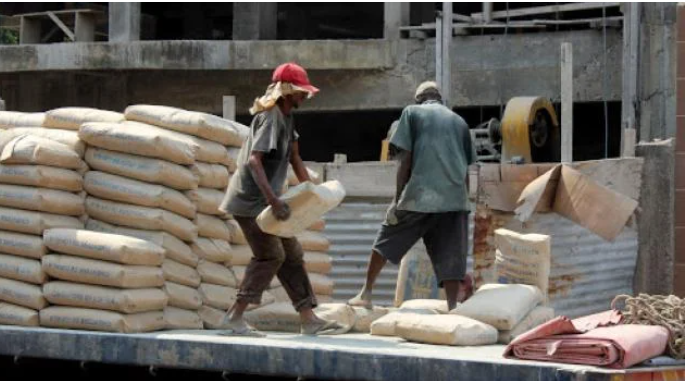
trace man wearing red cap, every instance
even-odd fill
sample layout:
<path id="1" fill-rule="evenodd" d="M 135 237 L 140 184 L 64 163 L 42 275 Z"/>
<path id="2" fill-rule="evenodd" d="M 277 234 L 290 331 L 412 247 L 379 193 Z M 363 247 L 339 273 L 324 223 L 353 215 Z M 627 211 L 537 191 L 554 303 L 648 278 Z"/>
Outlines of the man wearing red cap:
<path id="1" fill-rule="evenodd" d="M 276 275 L 301 317 L 301 333 L 306 334 L 334 334 L 346 329 L 335 321 L 328 321 L 318 318 L 312 310 L 317 304 L 303 261 L 303 250 L 296 238 L 284 238 L 264 233 L 255 222 L 260 212 L 270 205 L 276 218 L 283 221 L 289 218 L 290 211 L 286 203 L 279 198 L 286 180 L 288 165 L 291 165 L 300 182 L 311 180 L 299 154 L 298 133 L 294 130 L 292 111 L 298 108 L 305 99 L 310 98 L 319 91 L 309 81 L 306 71 L 296 63 L 285 63 L 274 70 L 271 83 L 262 97 L 256 99 L 250 111 L 254 116 L 249 137 L 243 146 L 238 159 L 238 169 L 231 181 L 220 209 L 234 216 L 254 254 L 246 270 L 235 304 L 226 314 L 226 334 L 257 336 L 264 336 L 244 321 L 243 314 L 249 304 L 259 304 L 263 293 Z"/>

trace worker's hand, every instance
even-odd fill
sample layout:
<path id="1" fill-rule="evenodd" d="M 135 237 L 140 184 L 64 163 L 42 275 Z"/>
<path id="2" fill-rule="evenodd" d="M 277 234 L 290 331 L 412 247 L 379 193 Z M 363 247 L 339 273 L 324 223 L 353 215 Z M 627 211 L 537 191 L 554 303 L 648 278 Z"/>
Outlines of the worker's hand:
<path id="1" fill-rule="evenodd" d="M 398 223 L 398 219 L 396 214 L 397 212 L 397 205 L 394 201 L 387 211 L 386 216 L 386 224 L 391 225 L 395 225 Z"/>
<path id="2" fill-rule="evenodd" d="M 270 205 L 272 208 L 272 213 L 276 219 L 280 221 L 284 221 L 288 219 L 291 215 L 291 211 L 288 205 L 282 200 L 277 198 Z"/>

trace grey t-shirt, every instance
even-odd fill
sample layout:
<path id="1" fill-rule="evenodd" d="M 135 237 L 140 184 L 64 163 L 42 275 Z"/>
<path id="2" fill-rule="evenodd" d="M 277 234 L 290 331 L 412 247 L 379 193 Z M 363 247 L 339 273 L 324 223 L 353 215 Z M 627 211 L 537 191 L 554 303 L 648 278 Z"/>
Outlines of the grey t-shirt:
<path id="1" fill-rule="evenodd" d="M 412 152 L 412 169 L 410 178 L 403 191 L 397 204 L 397 209 L 417 212 L 430 213 L 461 211 L 469 211 L 468 192 L 465 181 L 469 165 L 476 161 L 476 153 L 471 138 L 468 126 L 462 118 L 438 102 L 429 101 L 419 105 L 411 105 L 404 109 L 397 129 L 391 138 L 390 143 L 400 149 Z"/>
<path id="2" fill-rule="evenodd" d="M 258 151 L 264 153 L 262 162 L 266 176 L 274 193 L 280 195 L 285 184 L 292 148 L 292 143 L 298 139 L 298 135 L 293 126 L 293 119 L 292 115 L 285 116 L 277 106 L 269 110 L 264 111 L 254 116 L 251 125 L 251 132 L 247 140 L 243 145 L 238 160 L 238 168 L 230 182 L 220 209 L 230 214 L 245 217 L 256 217 L 267 205 L 266 199 L 259 188 L 251 172 L 248 161 L 252 151 Z"/>

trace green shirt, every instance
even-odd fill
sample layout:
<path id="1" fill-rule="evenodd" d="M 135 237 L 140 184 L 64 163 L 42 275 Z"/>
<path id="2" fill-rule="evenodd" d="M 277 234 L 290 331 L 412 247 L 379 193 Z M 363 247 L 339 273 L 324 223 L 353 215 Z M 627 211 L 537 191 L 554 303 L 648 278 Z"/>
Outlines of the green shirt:
<path id="1" fill-rule="evenodd" d="M 429 101 L 419 105 L 410 105 L 403 110 L 397 130 L 391 138 L 390 143 L 400 149 L 411 152 L 412 158 L 412 166 L 411 175 L 397 203 L 397 209 L 417 212 L 432 213 L 459 211 L 469 211 L 468 196 L 466 181 L 469 165 L 475 162 L 476 155 L 467 123 L 458 115 L 437 101 Z"/>

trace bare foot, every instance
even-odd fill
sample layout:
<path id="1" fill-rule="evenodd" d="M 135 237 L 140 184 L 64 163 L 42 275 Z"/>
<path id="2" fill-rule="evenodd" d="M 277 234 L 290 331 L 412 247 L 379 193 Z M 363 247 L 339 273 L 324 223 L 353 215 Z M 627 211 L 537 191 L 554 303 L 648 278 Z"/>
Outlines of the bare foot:
<path id="1" fill-rule="evenodd" d="M 363 290 L 359 294 L 348 301 L 347 304 L 354 307 L 361 307 L 369 309 L 373 308 L 371 298 L 371 294 Z"/>

